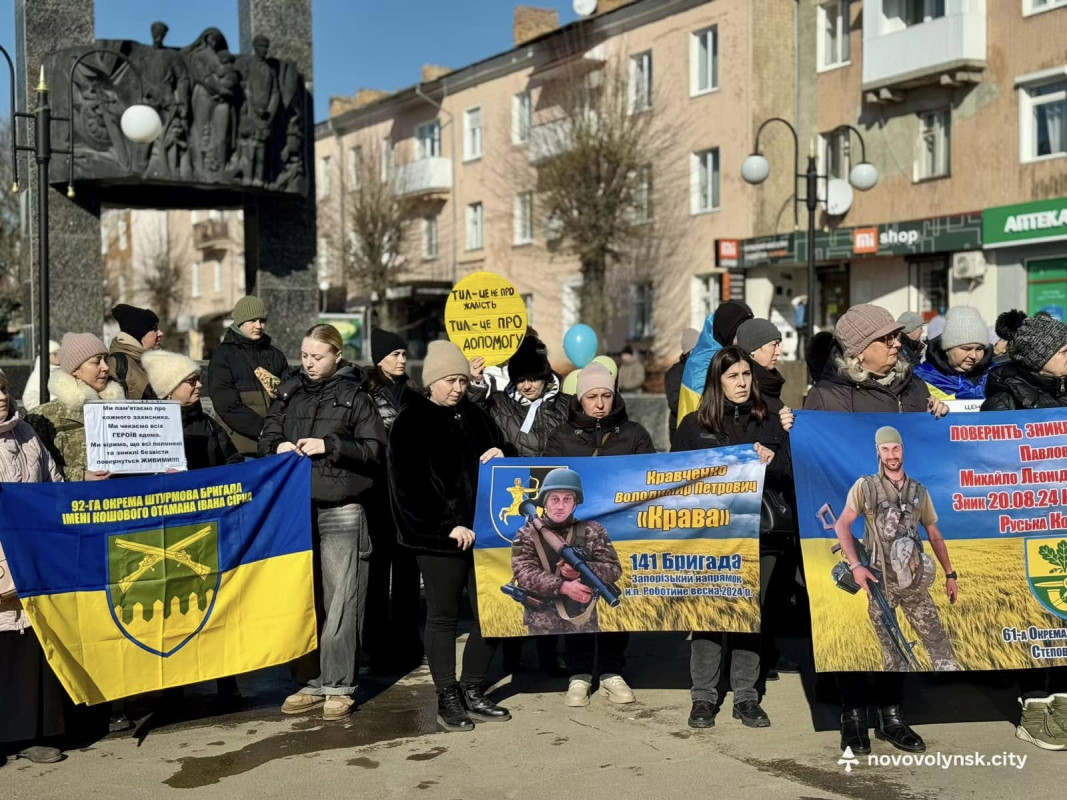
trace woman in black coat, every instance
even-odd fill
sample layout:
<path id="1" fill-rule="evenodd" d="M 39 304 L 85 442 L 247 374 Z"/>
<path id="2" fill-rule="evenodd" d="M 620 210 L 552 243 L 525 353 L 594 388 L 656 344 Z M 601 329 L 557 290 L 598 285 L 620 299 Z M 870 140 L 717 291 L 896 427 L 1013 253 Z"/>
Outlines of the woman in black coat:
<path id="1" fill-rule="evenodd" d="M 413 399 L 400 413 L 390 434 L 388 463 L 393 507 L 400 543 L 416 551 L 418 564 L 423 576 L 427 606 L 425 650 L 438 697 L 437 720 L 446 731 L 472 731 L 472 717 L 480 721 L 510 720 L 508 711 L 489 700 L 484 693 L 485 676 L 496 649 L 496 642 L 483 639 L 477 617 L 477 591 L 472 548 L 475 538 L 473 527 L 480 463 L 515 452 L 491 417 L 466 398 L 471 368 L 459 347 L 446 341 L 430 342 L 423 368 L 426 397 Z M 461 599 L 465 587 L 475 613 L 475 623 L 464 647 L 461 681 L 456 680 L 456 635 Z"/>
<path id="2" fill-rule="evenodd" d="M 552 432 L 545 449 L 544 456 L 577 457 L 647 454 L 656 453 L 650 434 L 644 427 L 628 418 L 624 401 L 616 389 L 615 382 L 607 368 L 593 361 L 579 372 L 576 395 L 570 399 L 567 420 Z M 634 693 L 621 675 L 629 636 L 627 632 L 575 633 L 564 636 L 564 656 L 570 676 L 565 703 L 571 707 L 583 707 L 589 704 L 595 661 L 599 669 L 601 686 L 610 702 L 622 704 L 635 702 Z"/>
<path id="3" fill-rule="evenodd" d="M 366 563 L 372 551 L 364 505 L 381 479 L 386 434 L 371 399 L 361 388 L 363 372 L 342 360 L 343 344 L 339 333 L 330 325 L 315 325 L 306 333 L 301 346 L 302 372 L 278 385 L 277 396 L 266 418 L 258 445 L 260 456 L 293 452 L 312 460 L 313 541 L 315 557 L 315 581 L 319 635 L 319 650 L 294 662 L 294 677 L 303 688 L 286 699 L 281 711 L 295 715 L 322 705 L 325 720 L 343 719 L 353 711 L 368 575 Z"/>
<path id="4" fill-rule="evenodd" d="M 792 497 L 792 468 L 788 440 L 783 424 L 792 425 L 792 412 L 784 406 L 778 414 L 772 411 L 762 396 L 752 361 L 740 347 L 727 347 L 716 354 L 709 367 L 699 408 L 680 423 L 672 451 L 694 450 L 732 445 L 752 444 L 762 463 L 766 464 L 765 489 L 775 491 L 784 499 Z M 727 634 L 715 632 L 693 632 L 691 646 L 692 707 L 688 723 L 693 728 L 713 727 L 718 699 L 717 685 Z M 731 685 L 734 695 L 733 716 L 749 727 L 768 727 L 771 721 L 760 705 L 756 686 L 760 672 L 760 634 L 728 634 L 731 653 Z M 766 593 L 777 559 L 777 553 L 760 538 L 760 607 L 764 610 Z"/>

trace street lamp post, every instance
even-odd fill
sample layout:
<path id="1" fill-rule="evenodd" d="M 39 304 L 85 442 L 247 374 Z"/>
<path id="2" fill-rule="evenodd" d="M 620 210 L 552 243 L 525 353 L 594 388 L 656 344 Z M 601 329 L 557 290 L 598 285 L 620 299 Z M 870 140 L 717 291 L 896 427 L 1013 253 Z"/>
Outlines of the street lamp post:
<path id="1" fill-rule="evenodd" d="M 0 45 L 0 51 L 8 66 L 10 78 L 10 115 L 13 122 L 11 145 L 13 180 L 11 192 L 20 191 L 17 152 L 32 152 L 38 168 L 38 313 L 37 344 L 40 378 L 40 403 L 48 402 L 50 318 L 49 243 L 49 166 L 53 155 L 60 154 L 69 156 L 67 196 L 73 199 L 73 83 L 74 71 L 84 58 L 95 53 L 112 55 L 124 61 L 138 78 L 143 100 L 143 79 L 138 70 L 123 53 L 96 48 L 78 56 L 71 68 L 68 81 L 69 113 L 67 117 L 53 116 L 49 102 L 49 91 L 42 64 L 36 92 L 36 107 L 32 113 L 15 111 L 15 68 L 8 51 Z M 163 126 L 156 110 L 142 103 L 127 107 L 120 122 L 123 133 L 131 141 L 145 143 L 157 138 Z M 53 149 L 51 138 L 51 122 L 62 122 L 70 125 L 69 148 Z M 18 145 L 17 119 L 34 120 L 34 137 L 32 145 Z"/>
<path id="2" fill-rule="evenodd" d="M 794 212 L 794 229 L 798 228 L 798 205 L 802 199 L 808 212 L 807 231 L 807 266 L 808 296 L 805 325 L 809 343 L 814 330 L 815 310 L 815 283 L 816 277 L 815 242 L 816 212 L 820 198 L 818 190 L 820 180 L 829 185 L 828 176 L 819 174 L 813 143 L 808 155 L 806 170 L 802 173 L 799 166 L 799 143 L 797 131 L 790 122 L 780 117 L 773 117 L 764 121 L 757 131 L 753 153 L 742 163 L 741 174 L 746 182 L 756 185 L 766 180 L 770 171 L 769 161 L 760 153 L 759 144 L 760 136 L 766 126 L 772 122 L 783 123 L 792 134 L 794 145 L 794 178 L 804 180 L 804 198 L 798 198 L 794 190 L 793 202 Z M 879 177 L 877 169 L 866 160 L 865 145 L 862 135 L 854 126 L 845 124 L 833 129 L 831 135 L 843 130 L 856 134 L 861 146 L 861 161 L 850 170 L 848 183 L 860 191 L 867 191 L 875 186 Z"/>

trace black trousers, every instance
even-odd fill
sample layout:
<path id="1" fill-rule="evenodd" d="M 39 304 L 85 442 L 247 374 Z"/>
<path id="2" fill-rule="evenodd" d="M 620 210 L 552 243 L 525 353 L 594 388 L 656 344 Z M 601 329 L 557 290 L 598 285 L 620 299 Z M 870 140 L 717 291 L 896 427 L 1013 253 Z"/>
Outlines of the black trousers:
<path id="1" fill-rule="evenodd" d="M 456 645 L 457 627 L 463 589 L 467 589 L 474 615 L 474 625 L 469 635 L 464 649 L 461 679 L 463 683 L 478 684 L 484 683 L 490 663 L 495 653 L 498 640 L 486 640 L 482 636 L 478 619 L 477 598 L 473 555 L 470 551 L 453 555 L 420 553 L 416 558 L 422 574 L 427 604 L 427 618 L 425 636 L 425 648 L 430 671 L 435 685 L 439 689 L 456 683 Z"/>
<path id="2" fill-rule="evenodd" d="M 564 658 L 570 675 L 579 675 L 584 674 L 606 676 L 621 673 L 625 663 L 625 652 L 629 639 L 629 632 L 568 634 L 564 636 Z M 594 672 L 594 663 L 598 669 Z"/>
<path id="3" fill-rule="evenodd" d="M 415 552 L 399 545 L 392 515 L 376 506 L 370 520 L 370 532 L 374 547 L 370 562 L 364 642 L 375 668 L 388 668 L 394 666 L 409 667 L 421 660 L 423 649 L 419 627 L 420 576 Z"/>
<path id="4" fill-rule="evenodd" d="M 1043 698 L 1055 693 L 1067 693 L 1067 667 L 1054 667 L 1019 670 L 1014 671 L 1020 692 L 1020 696 L 1024 699 Z"/>
<path id="5" fill-rule="evenodd" d="M 844 709 L 865 708 L 871 706 L 881 707 L 901 704 L 903 692 L 903 674 L 888 672 L 843 672 L 835 674 L 838 689 Z"/>

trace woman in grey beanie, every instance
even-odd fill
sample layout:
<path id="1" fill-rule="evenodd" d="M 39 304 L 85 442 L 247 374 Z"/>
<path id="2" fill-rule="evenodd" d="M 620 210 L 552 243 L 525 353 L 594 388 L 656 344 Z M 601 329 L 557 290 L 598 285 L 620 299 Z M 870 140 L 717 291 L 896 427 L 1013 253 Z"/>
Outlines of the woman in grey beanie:
<path id="1" fill-rule="evenodd" d="M 968 306 L 958 306 L 948 309 L 944 330 L 941 335 L 931 340 L 928 344 L 925 362 L 915 367 L 914 374 L 928 384 L 932 396 L 942 400 L 971 400 L 984 398 L 987 380 L 993 357 L 993 350 L 989 343 L 988 327 L 976 308 Z"/>
<path id="2" fill-rule="evenodd" d="M 997 331 L 1008 343 L 1009 361 L 993 371 L 989 378 L 982 410 L 1007 410 L 1058 407 L 1067 406 L 1067 325 L 1051 317 L 1041 316 L 1027 317 L 1021 311 L 1013 310 L 999 315 L 996 326 Z"/>

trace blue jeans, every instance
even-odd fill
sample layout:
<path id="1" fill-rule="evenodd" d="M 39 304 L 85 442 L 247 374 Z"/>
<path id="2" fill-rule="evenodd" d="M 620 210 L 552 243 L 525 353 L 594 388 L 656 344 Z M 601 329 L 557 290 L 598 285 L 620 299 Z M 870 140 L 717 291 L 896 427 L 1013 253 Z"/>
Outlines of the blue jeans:
<path id="1" fill-rule="evenodd" d="M 313 540 L 316 611 L 318 626 L 318 650 L 293 661 L 292 671 L 294 679 L 301 686 L 299 693 L 323 696 L 354 694 L 358 677 L 358 659 L 361 646 L 371 547 L 364 510 L 359 504 L 313 509 Z"/>

